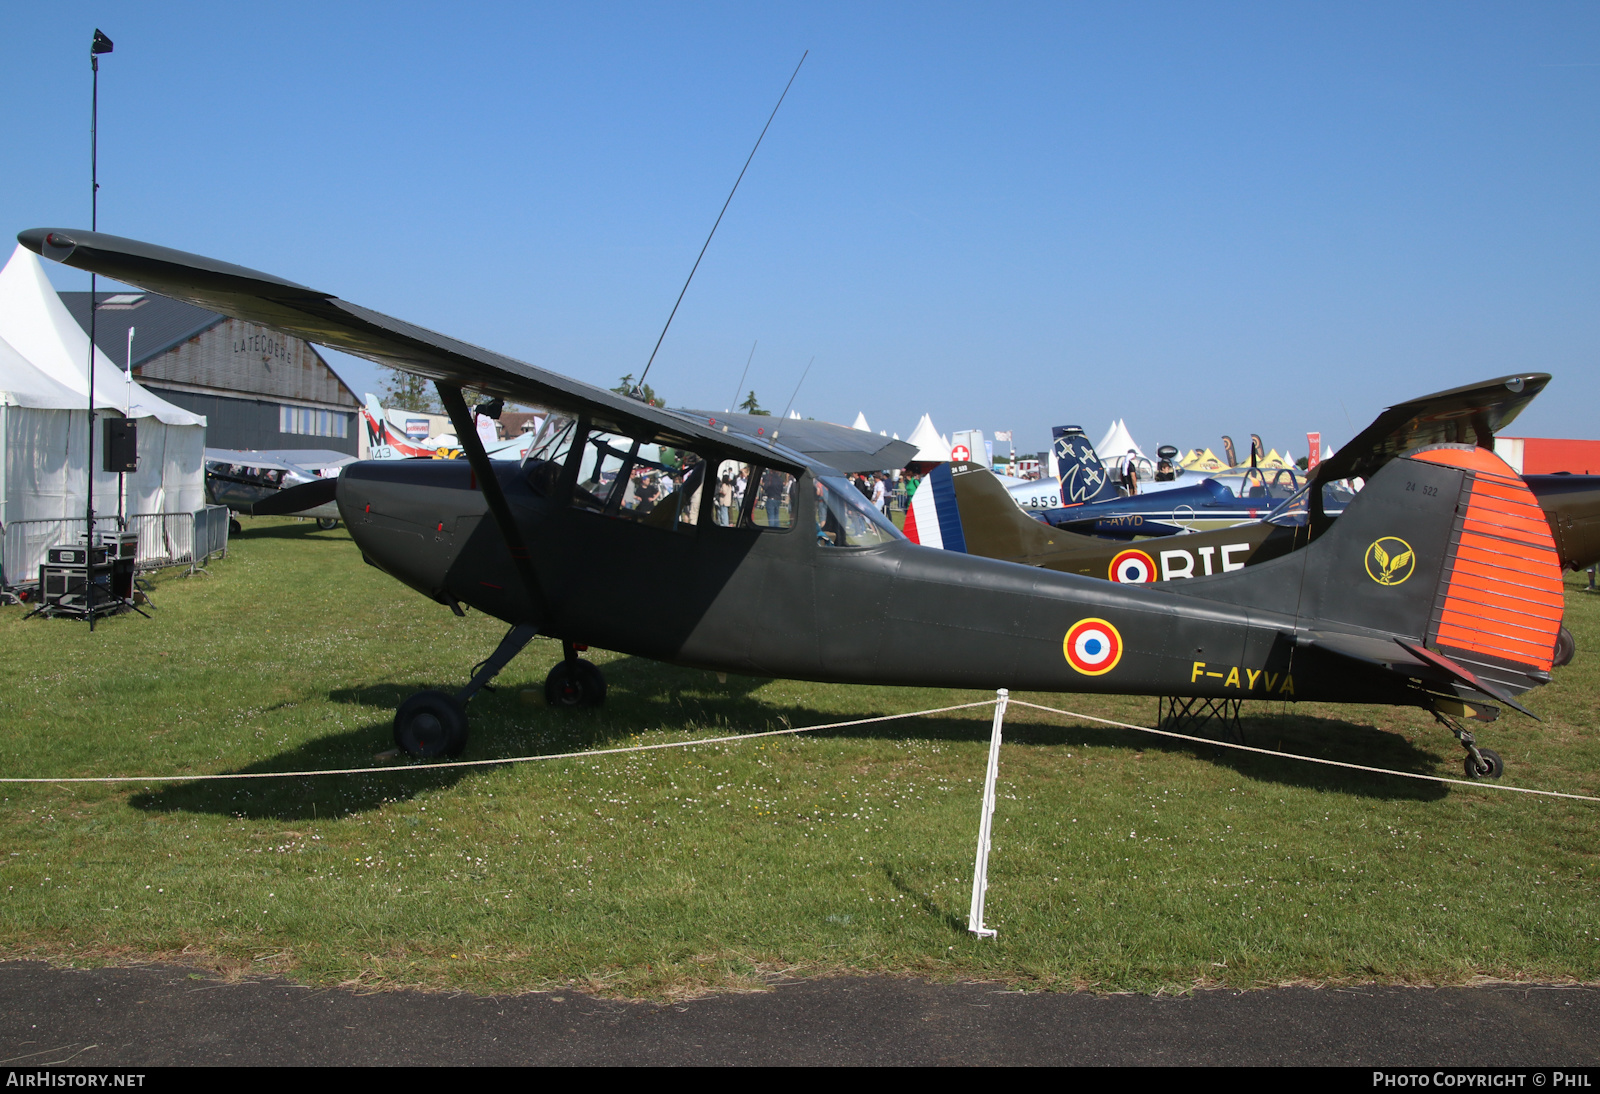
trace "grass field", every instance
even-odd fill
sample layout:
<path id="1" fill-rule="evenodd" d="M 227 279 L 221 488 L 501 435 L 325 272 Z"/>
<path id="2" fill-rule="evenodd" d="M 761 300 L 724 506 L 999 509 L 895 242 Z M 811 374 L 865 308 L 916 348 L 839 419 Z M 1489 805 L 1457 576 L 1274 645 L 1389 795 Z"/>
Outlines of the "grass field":
<path id="1" fill-rule="evenodd" d="M 1477 978 L 1600 980 L 1600 805 L 1349 773 L 1150 738 L 1013 708 L 1002 755 L 987 918 L 1000 937 L 979 943 L 964 931 L 989 720 L 987 709 L 802 736 L 603 758 L 445 772 L 386 760 L 393 707 L 414 689 L 460 685 L 503 630 L 477 613 L 460 620 L 364 564 L 344 533 L 290 520 L 255 520 L 206 576 L 160 578 L 153 620 L 123 617 L 88 628 L 0 609 L 0 772 L 7 776 L 193 773 L 376 766 L 374 775 L 126 787 L 0 785 L 0 953 L 89 963 L 173 956 L 220 969 L 275 971 L 310 982 L 434 986 L 492 993 L 561 985 L 653 997 L 847 970 L 1000 980 L 1028 988 L 1150 991 L 1308 981 L 1462 982 Z M 713 675 L 595 651 L 611 686 L 604 709 L 566 713 L 526 700 L 560 652 L 539 639 L 473 705 L 468 760 L 775 728 L 987 699 L 986 693 L 818 685 Z M 1479 734 L 1507 760 L 1507 784 L 1600 794 L 1596 685 L 1600 672 L 1600 602 L 1571 579 L 1567 604 L 1579 657 L 1527 701 L 1544 723 L 1511 714 Z M 1428 716 L 1402 709 L 1254 703 L 1245 727 L 1252 744 L 1459 777 L 1461 750 Z M 1151 725 L 1155 701 L 1022 695 L 1078 711 Z"/>

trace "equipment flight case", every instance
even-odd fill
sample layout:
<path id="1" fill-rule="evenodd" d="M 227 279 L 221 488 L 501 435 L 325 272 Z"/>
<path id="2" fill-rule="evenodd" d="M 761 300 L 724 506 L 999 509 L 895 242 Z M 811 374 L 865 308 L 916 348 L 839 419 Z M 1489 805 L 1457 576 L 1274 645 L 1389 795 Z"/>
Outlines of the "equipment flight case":
<path id="1" fill-rule="evenodd" d="M 65 615 L 86 618 L 117 613 L 133 606 L 135 568 L 138 537 L 136 533 L 116 532 L 96 532 L 93 544 L 58 545 L 47 549 L 46 558 L 39 571 L 40 604 L 37 611 L 52 615 Z"/>

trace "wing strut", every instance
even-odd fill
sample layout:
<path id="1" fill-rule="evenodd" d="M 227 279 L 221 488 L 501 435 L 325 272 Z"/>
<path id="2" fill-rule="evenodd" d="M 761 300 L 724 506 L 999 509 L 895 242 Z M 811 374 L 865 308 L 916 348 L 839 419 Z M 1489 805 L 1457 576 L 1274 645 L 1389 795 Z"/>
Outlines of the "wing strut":
<path id="1" fill-rule="evenodd" d="M 467 408 L 460 387 L 436 380 L 436 389 L 456 431 L 457 438 L 470 463 L 479 488 L 502 535 L 515 568 L 525 587 L 528 596 L 540 616 L 539 625 L 548 625 L 550 621 L 549 607 L 533 569 L 531 556 Z"/>

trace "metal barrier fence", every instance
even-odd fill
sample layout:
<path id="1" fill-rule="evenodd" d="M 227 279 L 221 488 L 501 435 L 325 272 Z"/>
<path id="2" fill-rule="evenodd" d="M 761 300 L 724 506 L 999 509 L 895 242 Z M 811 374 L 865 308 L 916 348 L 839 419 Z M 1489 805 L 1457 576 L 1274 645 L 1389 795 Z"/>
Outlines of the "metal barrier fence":
<path id="1" fill-rule="evenodd" d="M 226 506 L 208 506 L 193 512 L 134 514 L 121 519 L 113 515 L 96 518 L 96 531 L 131 531 L 138 534 L 136 565 L 140 572 L 181 565 L 197 568 L 214 555 L 226 556 L 231 518 Z M 65 543 L 77 543 L 84 529 L 83 517 L 9 521 L 0 531 L 0 581 L 6 587 L 35 585 L 48 548 Z"/>

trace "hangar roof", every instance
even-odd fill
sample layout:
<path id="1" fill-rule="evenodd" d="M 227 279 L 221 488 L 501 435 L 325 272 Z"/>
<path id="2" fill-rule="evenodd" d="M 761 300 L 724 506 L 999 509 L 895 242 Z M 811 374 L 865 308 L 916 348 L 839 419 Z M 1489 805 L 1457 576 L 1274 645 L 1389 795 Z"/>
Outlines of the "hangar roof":
<path id="1" fill-rule="evenodd" d="M 97 293 L 98 314 L 95 323 L 95 338 L 97 347 L 120 367 L 127 369 L 128 329 L 134 327 L 133 363 L 135 367 L 224 321 L 222 314 L 153 293 L 131 290 Z M 79 291 L 59 294 L 72 316 L 85 331 L 89 330 L 88 293 Z"/>

